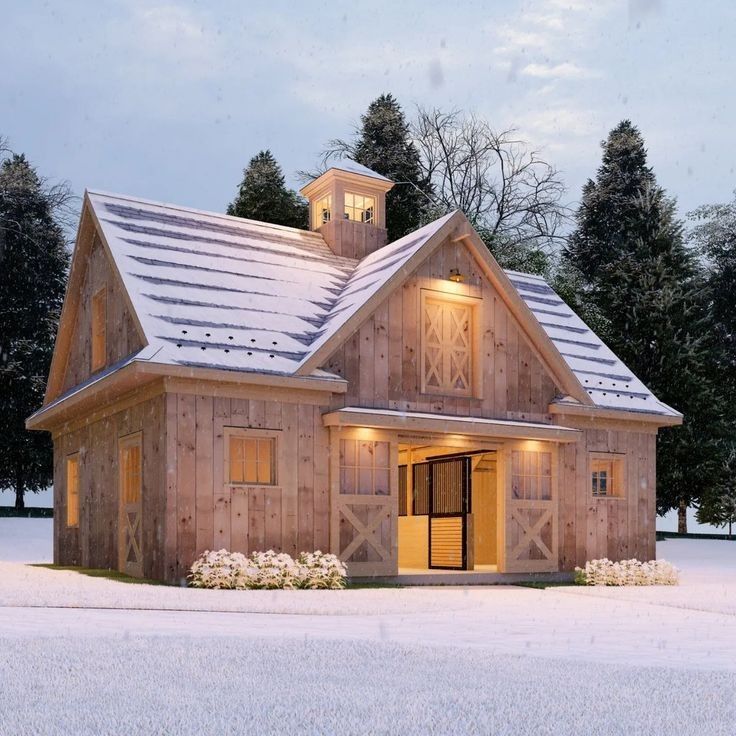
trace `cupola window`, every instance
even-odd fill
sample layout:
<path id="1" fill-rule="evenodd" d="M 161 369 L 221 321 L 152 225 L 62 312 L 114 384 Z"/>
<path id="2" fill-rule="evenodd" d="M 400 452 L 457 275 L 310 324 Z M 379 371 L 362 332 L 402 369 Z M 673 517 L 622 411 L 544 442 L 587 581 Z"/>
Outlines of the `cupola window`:
<path id="1" fill-rule="evenodd" d="M 370 224 L 374 224 L 376 207 L 374 197 L 356 194 L 349 192 L 345 192 L 345 200 L 344 215 L 345 219 Z"/>
<path id="2" fill-rule="evenodd" d="M 319 227 L 327 223 L 331 220 L 332 196 L 329 194 L 314 202 L 314 221 L 317 227 Z"/>

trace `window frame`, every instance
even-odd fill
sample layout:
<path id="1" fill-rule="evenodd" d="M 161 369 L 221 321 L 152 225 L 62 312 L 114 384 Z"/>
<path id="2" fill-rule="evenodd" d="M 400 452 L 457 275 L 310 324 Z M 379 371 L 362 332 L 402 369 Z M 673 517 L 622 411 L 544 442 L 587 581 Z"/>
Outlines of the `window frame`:
<path id="1" fill-rule="evenodd" d="M 314 200 L 312 205 L 313 229 L 318 229 L 332 220 L 332 193 L 327 191 L 324 195 Z M 322 213 L 326 209 L 322 206 L 325 201 L 327 204 L 327 218 L 323 220 Z"/>
<path id="2" fill-rule="evenodd" d="M 588 489 L 591 497 L 595 499 L 625 499 L 626 458 L 626 454 L 620 453 L 590 452 L 588 462 Z M 606 493 L 594 491 L 594 474 L 603 471 L 594 469 L 597 463 L 605 463 L 611 467 L 605 469 L 607 473 L 606 482 Z"/>
<path id="3" fill-rule="evenodd" d="M 421 289 L 419 318 L 418 322 L 420 358 L 419 364 L 420 376 L 420 393 L 430 395 L 482 399 L 481 371 L 479 370 L 478 347 L 480 343 L 479 335 L 481 327 L 480 323 L 482 298 L 426 289 Z M 427 385 L 427 364 L 425 318 L 427 301 L 443 303 L 449 305 L 458 304 L 468 306 L 470 314 L 469 345 L 469 377 L 467 389 L 454 389 L 446 385 L 436 387 Z"/>
<path id="4" fill-rule="evenodd" d="M 258 487 L 271 488 L 279 486 L 279 438 L 278 433 L 273 431 L 230 426 L 224 428 L 224 447 L 223 451 L 224 471 L 224 486 L 231 488 L 243 488 Z M 230 469 L 230 463 L 231 441 L 234 437 L 246 440 L 271 440 L 271 482 L 267 483 L 236 481 L 231 480 Z"/>
<path id="5" fill-rule="evenodd" d="M 104 368 L 107 363 L 107 286 L 102 286 L 93 293 L 91 301 L 91 322 L 90 331 L 91 335 L 90 356 L 91 371 L 94 373 Z"/>
<path id="6" fill-rule="evenodd" d="M 378 198 L 375 194 L 362 193 L 354 191 L 345 190 L 343 196 L 343 205 L 344 219 L 353 222 L 357 222 L 363 224 L 376 225 L 378 216 L 377 206 Z M 348 209 L 352 210 L 354 216 L 358 212 L 367 213 L 371 208 L 367 206 L 359 207 L 355 204 L 355 198 L 362 198 L 364 206 L 367 200 L 372 200 L 372 211 L 370 220 L 353 218 L 348 216 Z M 353 204 L 348 206 L 347 202 L 349 196 L 353 198 Z"/>
<path id="7" fill-rule="evenodd" d="M 65 479 L 66 489 L 66 528 L 79 528 L 79 522 L 80 468 L 80 462 L 79 451 L 66 455 L 66 475 Z M 71 493 L 70 474 L 70 467 L 75 466 L 75 490 L 73 494 Z M 73 506 L 69 501 L 73 495 L 75 499 Z M 71 511 L 73 507 L 74 511 L 74 515 L 73 521 Z"/>

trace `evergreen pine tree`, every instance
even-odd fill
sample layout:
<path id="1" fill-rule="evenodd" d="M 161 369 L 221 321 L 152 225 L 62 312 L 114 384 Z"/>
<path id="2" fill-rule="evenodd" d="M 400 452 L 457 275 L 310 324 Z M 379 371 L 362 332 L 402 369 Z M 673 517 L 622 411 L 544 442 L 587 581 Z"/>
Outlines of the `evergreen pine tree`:
<path id="1" fill-rule="evenodd" d="M 686 506 L 698 503 L 715 484 L 723 462 L 724 440 L 727 429 L 714 372 L 716 350 L 707 286 L 695 255 L 685 245 L 681 223 L 676 219 L 674 203 L 658 185 L 649 165 L 642 136 L 632 122 L 622 121 L 603 144 L 603 159 L 595 180 L 585 185 L 574 231 L 563 254 L 564 267 L 577 272 L 582 291 L 579 296 L 601 319 L 599 326 L 608 344 L 640 379 L 663 401 L 684 413 L 684 427 L 661 430 L 658 437 L 657 507 L 660 514 L 677 507 L 679 514 L 679 529 L 686 530 Z"/>
<path id="2" fill-rule="evenodd" d="M 55 332 L 64 294 L 68 257 L 62 230 L 54 216 L 54 203 L 35 170 L 22 155 L 11 155 L 0 163 L 0 407 L 0 488 L 14 488 L 16 495 L 16 507 L 23 508 L 25 492 L 42 490 L 52 482 L 52 445 L 48 433 L 25 431 L 25 419 L 42 405 L 45 385 L 53 349 Z"/>
<path id="3" fill-rule="evenodd" d="M 244 176 L 235 199 L 227 208 L 227 214 L 255 220 L 304 229 L 308 229 L 308 204 L 295 192 L 287 188 L 282 170 L 270 150 L 260 152 L 252 158 L 244 172 Z"/>
<path id="4" fill-rule="evenodd" d="M 371 102 L 365 114 L 361 116 L 361 126 L 354 141 L 348 142 L 335 142 L 338 149 L 359 163 L 392 180 L 396 183 L 386 196 L 386 222 L 389 243 L 413 231 L 422 224 L 422 213 L 428 201 L 425 193 L 430 191 L 430 186 L 422 174 L 419 154 L 411 139 L 409 127 L 401 107 L 392 94 L 383 94 Z"/>

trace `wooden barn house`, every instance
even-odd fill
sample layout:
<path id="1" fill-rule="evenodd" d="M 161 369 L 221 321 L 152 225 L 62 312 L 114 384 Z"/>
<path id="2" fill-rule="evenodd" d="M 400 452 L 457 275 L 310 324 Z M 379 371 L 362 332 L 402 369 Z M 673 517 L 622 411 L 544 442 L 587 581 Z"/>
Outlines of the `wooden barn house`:
<path id="1" fill-rule="evenodd" d="M 302 189 L 310 204 L 311 232 L 105 193 L 87 191 L 44 406 L 27 421 L 30 429 L 51 431 L 54 443 L 54 560 L 58 564 L 117 569 L 138 576 L 180 583 L 195 557 L 206 549 L 332 551 L 344 559 L 352 576 L 390 576 L 439 570 L 509 573 L 568 571 L 594 557 L 653 559 L 655 555 L 655 442 L 658 428 L 681 423 L 681 414 L 658 400 L 540 277 L 502 270 L 459 210 L 387 245 L 384 199 L 393 182 L 351 161 L 342 161 Z"/>

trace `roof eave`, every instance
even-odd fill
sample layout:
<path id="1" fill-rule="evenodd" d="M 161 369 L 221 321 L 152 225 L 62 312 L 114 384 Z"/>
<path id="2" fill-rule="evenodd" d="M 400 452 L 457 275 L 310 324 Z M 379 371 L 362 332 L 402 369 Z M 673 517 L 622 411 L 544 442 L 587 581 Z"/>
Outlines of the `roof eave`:
<path id="1" fill-rule="evenodd" d="M 619 409 L 564 402 L 554 402 L 549 405 L 548 410 L 550 414 L 559 415 L 570 415 L 595 419 L 603 418 L 639 422 L 662 427 L 683 425 L 683 415 L 678 412 L 672 414 L 638 411 L 627 409 Z"/>

